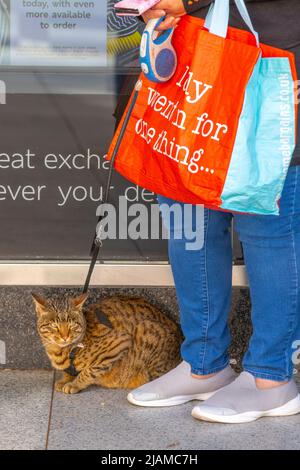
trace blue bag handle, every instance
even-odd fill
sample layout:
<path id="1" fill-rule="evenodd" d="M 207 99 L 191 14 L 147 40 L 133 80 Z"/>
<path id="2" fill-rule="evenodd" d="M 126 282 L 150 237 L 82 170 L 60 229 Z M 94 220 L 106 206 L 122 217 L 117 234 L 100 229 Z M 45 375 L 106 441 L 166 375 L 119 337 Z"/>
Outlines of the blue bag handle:
<path id="1" fill-rule="evenodd" d="M 230 5 L 229 0 L 215 0 L 210 6 L 209 11 L 206 18 L 205 26 L 211 33 L 224 38 L 227 36 L 229 21 Z M 254 36 L 256 40 L 257 48 L 260 44 L 259 35 L 254 28 L 246 6 L 244 0 L 235 0 L 235 3 L 238 10 L 244 21 Z"/>

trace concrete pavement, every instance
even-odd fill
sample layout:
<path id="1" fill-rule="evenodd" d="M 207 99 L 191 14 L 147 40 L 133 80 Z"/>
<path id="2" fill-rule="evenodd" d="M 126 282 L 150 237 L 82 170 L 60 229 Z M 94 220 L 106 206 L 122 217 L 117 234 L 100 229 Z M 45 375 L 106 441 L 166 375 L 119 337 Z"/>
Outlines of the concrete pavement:
<path id="1" fill-rule="evenodd" d="M 300 415 L 287 418 L 265 418 L 253 423 L 240 425 L 223 425 L 194 421 L 190 415 L 193 403 L 178 407 L 157 409 L 144 409 L 132 406 L 126 400 L 126 391 L 118 391 L 105 390 L 95 387 L 76 395 L 68 396 L 53 392 L 54 375 L 53 371 L 23 371 L 1 370 L 0 375 L 0 449 L 71 449 L 126 450 L 130 449 L 161 450 L 278 449 L 287 450 L 300 449 Z"/>

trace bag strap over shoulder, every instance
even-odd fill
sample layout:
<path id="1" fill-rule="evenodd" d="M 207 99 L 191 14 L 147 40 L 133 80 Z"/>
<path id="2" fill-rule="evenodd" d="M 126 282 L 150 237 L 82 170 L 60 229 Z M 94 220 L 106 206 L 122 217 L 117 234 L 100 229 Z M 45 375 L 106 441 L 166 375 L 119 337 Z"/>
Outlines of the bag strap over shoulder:
<path id="1" fill-rule="evenodd" d="M 229 0 L 215 0 L 211 5 L 208 13 L 206 19 L 205 26 L 211 33 L 224 38 L 227 36 L 229 22 L 230 4 Z M 255 30 L 248 11 L 246 6 L 244 0 L 235 0 L 236 6 L 241 16 L 251 32 L 254 36 L 256 40 L 257 48 L 260 44 L 259 35 Z"/>

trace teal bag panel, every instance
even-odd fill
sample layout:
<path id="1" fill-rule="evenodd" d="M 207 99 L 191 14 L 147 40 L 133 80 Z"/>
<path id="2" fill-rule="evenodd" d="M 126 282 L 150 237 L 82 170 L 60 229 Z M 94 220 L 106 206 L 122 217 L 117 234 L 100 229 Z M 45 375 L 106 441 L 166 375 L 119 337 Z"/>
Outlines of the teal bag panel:
<path id="1" fill-rule="evenodd" d="M 288 58 L 261 58 L 256 65 L 246 90 L 244 104 L 239 123 L 236 139 L 226 180 L 221 196 L 222 202 L 221 208 L 232 211 L 266 215 L 279 215 L 278 202 L 281 196 L 284 184 L 295 147 L 295 130 L 296 122 L 292 72 Z"/>

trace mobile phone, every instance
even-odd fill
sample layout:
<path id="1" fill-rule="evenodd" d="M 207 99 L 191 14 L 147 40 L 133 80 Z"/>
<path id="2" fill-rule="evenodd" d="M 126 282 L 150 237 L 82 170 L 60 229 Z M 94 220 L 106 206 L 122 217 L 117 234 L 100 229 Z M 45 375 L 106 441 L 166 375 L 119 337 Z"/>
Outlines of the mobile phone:
<path id="1" fill-rule="evenodd" d="M 160 0 L 123 0 L 115 4 L 114 8 L 117 15 L 122 16 L 139 16 L 141 15 L 148 10 L 158 3 L 159 3 Z"/>

